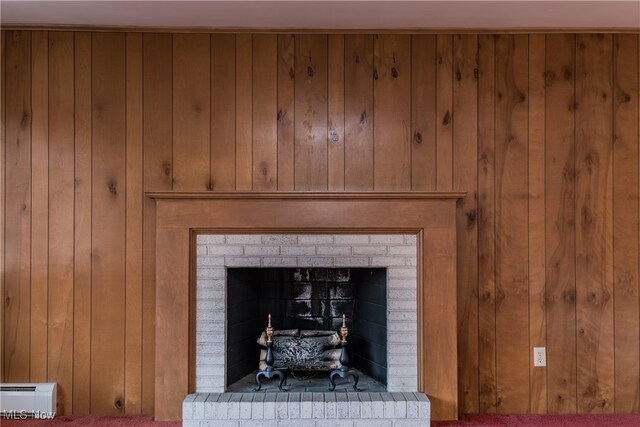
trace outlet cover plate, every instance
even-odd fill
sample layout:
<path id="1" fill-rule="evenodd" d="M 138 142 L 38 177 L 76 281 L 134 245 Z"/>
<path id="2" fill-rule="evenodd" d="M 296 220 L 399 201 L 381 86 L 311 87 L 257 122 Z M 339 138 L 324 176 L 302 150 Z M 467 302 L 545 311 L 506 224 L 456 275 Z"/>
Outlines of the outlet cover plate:
<path id="1" fill-rule="evenodd" d="M 533 349 L 533 353 L 534 367 L 545 367 L 546 365 L 546 348 L 544 347 L 534 347 Z"/>

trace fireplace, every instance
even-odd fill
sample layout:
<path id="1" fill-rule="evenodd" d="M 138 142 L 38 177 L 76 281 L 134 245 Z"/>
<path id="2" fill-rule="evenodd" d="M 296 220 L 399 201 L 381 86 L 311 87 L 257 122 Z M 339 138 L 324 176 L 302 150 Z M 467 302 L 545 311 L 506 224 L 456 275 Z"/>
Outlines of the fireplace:
<path id="1" fill-rule="evenodd" d="M 279 341 L 297 343 L 309 342 L 313 344 L 290 350 L 284 344 L 283 356 L 276 352 L 275 366 L 284 366 L 282 359 L 286 356 L 288 367 L 294 371 L 290 378 L 288 389 L 297 389 L 301 391 L 325 391 L 330 369 L 340 367 L 339 359 L 341 352 L 338 335 L 344 317 L 348 332 L 348 354 L 351 366 L 358 371 L 361 390 L 386 391 L 387 377 L 387 268 L 262 268 L 227 268 L 226 305 L 226 391 L 249 392 L 256 386 L 254 379 L 258 369 L 265 370 L 265 364 L 257 364 L 266 358 L 264 346 L 258 346 L 256 340 L 265 329 L 267 319 L 271 319 L 277 335 L 287 337 Z"/>
<path id="2" fill-rule="evenodd" d="M 220 295 L 219 290 L 210 289 L 201 294 L 196 259 L 203 255 L 197 239 L 212 236 L 238 236 L 248 239 L 260 235 L 262 250 L 267 251 L 264 236 L 302 236 L 333 239 L 336 247 L 336 236 L 366 237 L 412 236 L 414 260 L 402 264 L 364 265 L 362 259 L 373 260 L 384 256 L 357 257 L 352 243 L 350 254 L 324 254 L 316 245 L 313 257 L 301 253 L 294 256 L 284 255 L 282 246 L 278 256 L 242 252 L 241 256 L 224 255 L 226 265 L 201 267 L 218 276 L 205 279 L 215 282 L 226 277 L 227 268 L 243 267 L 252 268 L 279 266 L 297 269 L 315 267 L 382 268 L 387 270 L 389 292 L 404 279 L 395 276 L 413 270 L 412 309 L 393 313 L 397 306 L 388 300 L 389 339 L 395 336 L 392 323 L 393 319 L 412 325 L 410 331 L 400 328 L 397 335 L 400 340 L 412 339 L 414 343 L 397 343 L 398 347 L 412 350 L 408 359 L 405 354 L 388 354 L 389 368 L 396 362 L 406 364 L 405 368 L 388 370 L 400 372 L 400 377 L 388 376 L 387 387 L 399 391 L 361 396 L 356 393 L 289 393 L 284 399 L 291 403 L 291 413 L 303 417 L 320 411 L 329 417 L 340 415 L 340 408 L 353 408 L 374 418 L 395 413 L 401 417 L 424 406 L 415 391 L 427 392 L 436 419 L 455 418 L 457 413 L 455 306 L 455 201 L 462 195 L 455 193 L 219 193 L 193 194 L 172 192 L 148 194 L 156 200 L 156 420 L 181 418 L 180 403 L 189 392 L 203 391 L 189 396 L 184 405 L 192 407 L 185 416 L 198 417 L 205 406 L 227 408 L 242 419 L 254 410 L 266 417 L 267 410 L 282 400 L 279 393 L 265 393 L 265 400 L 225 393 L 225 370 L 200 358 L 199 349 L 214 349 L 197 340 L 205 336 L 224 336 L 224 331 L 198 331 L 199 308 L 204 302 L 199 299 L 202 295 Z M 219 306 L 213 304 L 212 316 L 221 316 Z M 384 412 L 368 413 L 366 408 L 373 408 Z M 219 352 L 225 357 L 225 347 L 218 345 Z M 344 264 L 353 261 L 360 257 L 360 264 Z M 203 382 L 198 379 L 199 373 L 204 373 Z M 402 393 L 403 386 L 412 391 Z M 397 295 L 408 291 L 398 289 Z M 188 423 L 199 425 L 191 418 Z M 247 261 L 252 265 L 238 265 Z"/>

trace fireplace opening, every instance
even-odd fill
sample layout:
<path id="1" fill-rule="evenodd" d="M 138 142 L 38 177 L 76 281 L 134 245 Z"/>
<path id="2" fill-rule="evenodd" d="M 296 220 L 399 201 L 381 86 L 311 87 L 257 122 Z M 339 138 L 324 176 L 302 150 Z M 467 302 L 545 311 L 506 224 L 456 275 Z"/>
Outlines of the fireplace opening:
<path id="1" fill-rule="evenodd" d="M 369 391 L 387 391 L 387 268 L 227 268 L 227 289 L 226 390 L 231 391 L 241 391 L 255 386 L 255 375 L 259 369 L 259 360 L 264 368 L 265 349 L 256 343 L 258 338 L 264 331 L 270 314 L 274 332 L 296 336 L 309 336 L 308 331 L 334 331 L 333 344 L 339 343 L 338 334 L 345 314 L 348 331 L 347 345 L 351 367 L 360 374 L 359 388 Z M 289 375 L 288 384 L 294 386 L 290 391 L 324 391 L 328 385 L 329 367 L 339 367 L 340 344 L 323 351 L 320 370 L 315 366 L 307 369 L 302 361 L 300 367 Z"/>

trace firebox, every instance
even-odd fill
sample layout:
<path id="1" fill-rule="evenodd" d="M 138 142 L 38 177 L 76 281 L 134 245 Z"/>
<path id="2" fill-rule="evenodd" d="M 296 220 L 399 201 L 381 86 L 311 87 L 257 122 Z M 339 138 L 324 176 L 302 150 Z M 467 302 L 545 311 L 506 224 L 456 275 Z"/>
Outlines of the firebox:
<path id="1" fill-rule="evenodd" d="M 350 363 L 364 378 L 375 380 L 361 382 L 361 387 L 375 387 L 377 391 L 386 390 L 387 378 L 387 268 L 227 268 L 227 331 L 226 352 L 227 356 L 226 389 L 234 389 L 234 384 L 255 374 L 261 354 L 261 347 L 255 342 L 264 329 L 270 314 L 274 331 L 293 335 L 306 334 L 310 340 L 324 331 L 338 333 L 342 324 L 344 314 L 349 331 L 347 344 Z M 301 362 L 297 367 L 297 378 L 315 377 L 317 381 L 328 384 L 329 367 L 339 365 L 340 348 L 309 355 L 320 360 Z M 292 378 L 293 384 L 296 388 L 296 378 Z"/>

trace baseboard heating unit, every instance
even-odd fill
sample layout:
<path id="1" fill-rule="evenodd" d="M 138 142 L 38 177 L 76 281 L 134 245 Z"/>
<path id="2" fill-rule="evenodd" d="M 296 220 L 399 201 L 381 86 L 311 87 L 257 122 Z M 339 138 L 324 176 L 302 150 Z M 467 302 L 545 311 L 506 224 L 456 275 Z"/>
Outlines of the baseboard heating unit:
<path id="1" fill-rule="evenodd" d="M 0 386 L 0 416 L 7 418 L 17 419 L 29 417 L 40 418 L 54 418 L 56 409 L 56 383 L 2 383 Z"/>

